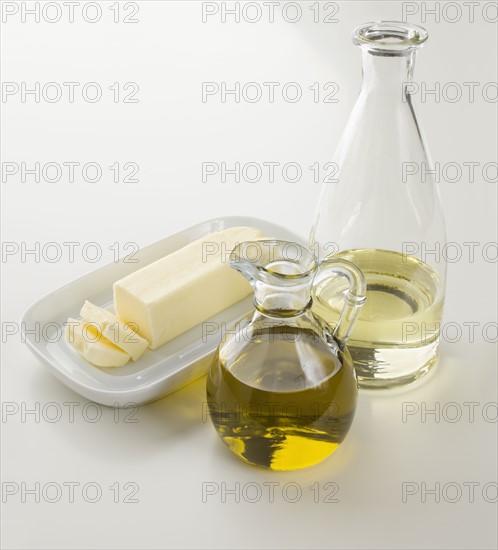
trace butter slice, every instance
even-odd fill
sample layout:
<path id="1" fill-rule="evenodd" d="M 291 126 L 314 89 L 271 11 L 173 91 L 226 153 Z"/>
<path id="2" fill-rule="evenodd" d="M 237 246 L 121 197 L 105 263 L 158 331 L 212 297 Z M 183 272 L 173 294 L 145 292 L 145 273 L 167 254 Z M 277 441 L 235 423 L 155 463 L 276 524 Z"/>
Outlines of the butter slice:
<path id="1" fill-rule="evenodd" d="M 107 310 L 97 306 L 86 300 L 80 312 L 80 314 L 86 323 L 93 323 L 105 338 L 130 355 L 135 362 L 143 353 L 148 346 L 148 342 L 137 334 L 131 327 L 120 322 L 117 316 Z"/>
<path id="2" fill-rule="evenodd" d="M 130 359 L 130 355 L 119 348 L 109 341 L 91 324 L 69 318 L 65 328 L 65 333 L 66 341 L 88 361 L 94 365 L 101 367 L 120 367 L 125 365 Z"/>
<path id="3" fill-rule="evenodd" d="M 148 340 L 151 349 L 155 349 L 244 298 L 251 292 L 251 287 L 244 277 L 229 266 L 228 255 L 238 242 L 258 239 L 264 237 L 263 231 L 247 227 L 235 227 L 208 235 L 141 269 L 117 281 L 113 286 L 115 311 L 120 320 L 125 323 L 132 323 L 139 335 Z"/>

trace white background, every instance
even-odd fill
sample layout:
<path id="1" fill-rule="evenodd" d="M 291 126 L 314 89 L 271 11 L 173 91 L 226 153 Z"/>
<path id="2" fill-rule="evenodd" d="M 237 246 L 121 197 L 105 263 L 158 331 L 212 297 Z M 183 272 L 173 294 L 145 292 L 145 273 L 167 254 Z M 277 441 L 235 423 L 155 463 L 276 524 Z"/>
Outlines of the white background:
<path id="1" fill-rule="evenodd" d="M 204 379 L 137 412 L 138 423 L 125 423 L 125 413 L 104 409 L 101 420 L 91 424 L 80 413 L 87 402 L 51 376 L 15 334 L 2 345 L 2 402 L 33 409 L 51 403 L 78 402 L 73 423 L 66 412 L 58 422 L 17 414 L 2 417 L 2 481 L 19 484 L 78 482 L 73 504 L 65 491 L 60 503 L 36 502 L 33 496 L 9 495 L 2 507 L 2 546 L 11 548 L 496 548 L 497 536 L 496 492 L 490 485 L 483 498 L 482 487 L 497 480 L 497 426 L 495 421 L 497 394 L 495 331 L 483 332 L 486 324 L 496 322 L 496 249 L 484 246 L 497 240 L 496 185 L 482 177 L 482 165 L 497 160 L 496 102 L 483 100 L 484 84 L 497 80 L 497 35 L 494 6 L 477 5 L 472 22 L 466 8 L 455 22 L 455 12 L 442 1 L 439 22 L 412 2 L 404 10 L 418 11 L 407 20 L 427 27 L 431 39 L 418 56 L 414 80 L 431 88 L 455 81 L 462 91 L 462 99 L 452 102 L 454 88 L 439 96 L 414 96 L 434 161 L 458 163 L 463 172 L 460 181 L 439 183 L 449 239 L 462 256 L 449 265 L 441 363 L 425 382 L 397 393 L 361 393 L 356 419 L 347 440 L 329 460 L 302 472 L 276 474 L 248 467 L 227 451 L 208 422 L 203 422 Z M 73 263 L 65 255 L 58 263 L 15 255 L 2 258 L 2 322 L 17 322 L 27 307 L 44 294 L 113 259 L 112 243 L 137 242 L 141 247 L 198 222 L 221 215 L 252 215 L 270 220 L 307 235 L 320 188 L 308 166 L 329 161 L 360 87 L 360 53 L 349 40 L 352 28 L 369 20 L 402 19 L 402 2 L 339 2 L 338 23 L 314 23 L 310 3 L 302 2 L 302 17 L 294 24 L 282 20 L 283 1 L 275 8 L 275 22 L 221 22 L 220 12 L 202 22 L 202 2 L 140 2 L 135 24 L 113 23 L 112 2 L 101 1 L 102 18 L 94 24 L 85 22 L 78 7 L 71 25 L 66 12 L 58 23 L 22 21 L 20 11 L 2 24 L 2 80 L 8 83 L 80 82 L 73 104 L 65 96 L 56 103 L 2 96 L 2 163 L 97 162 L 104 170 L 98 183 L 62 178 L 59 183 L 21 181 L 19 173 L 2 181 L 2 240 L 33 247 L 35 242 L 100 242 L 102 260 L 92 264 L 77 253 Z M 300 182 L 288 183 L 279 175 L 274 183 L 222 182 L 215 176 L 202 183 L 201 164 L 205 162 L 297 162 L 304 168 Z M 221 101 L 219 94 L 202 103 L 202 82 L 299 82 L 304 94 L 298 103 L 287 103 L 278 92 L 274 102 Z M 113 183 L 108 166 L 115 163 L 137 162 L 139 183 Z M 139 83 L 138 103 L 114 103 L 110 84 Z M 338 103 L 315 103 L 309 85 L 338 82 Z M 104 95 L 97 104 L 83 100 L 79 89 L 90 80 L 100 84 Z M 402 483 L 440 487 L 439 498 L 419 492 L 402 500 Z M 100 502 L 86 503 L 80 489 L 87 481 L 102 485 Z M 139 484 L 138 503 L 123 503 L 125 482 Z M 337 503 L 324 503 L 328 481 L 338 484 Z M 247 502 L 255 493 L 247 483 L 257 483 L 264 490 L 259 503 Z M 233 490 L 240 483 L 240 501 L 221 493 L 222 484 Z M 477 82 L 475 100 L 470 102 L 464 82 Z M 206 482 L 220 491 L 202 500 L 202 487 Z M 480 163 L 471 183 L 464 162 Z M 116 504 L 109 486 L 117 481 L 122 489 Z M 420 413 L 424 408 L 440 407 L 440 418 Z M 403 419 L 402 413 L 408 402 L 419 412 Z M 472 262 L 464 242 L 478 242 Z M 277 482 L 272 503 L 265 482 Z M 456 495 L 454 482 L 463 492 L 458 502 L 449 502 Z M 475 402 L 475 419 L 469 418 L 468 402 Z M 469 498 L 468 483 L 476 482 L 474 499 Z M 303 494 L 295 503 L 285 501 L 294 498 L 296 485 Z M 473 339 L 469 333 L 469 321 L 477 323 Z M 319 495 L 309 488 L 318 482 Z"/>

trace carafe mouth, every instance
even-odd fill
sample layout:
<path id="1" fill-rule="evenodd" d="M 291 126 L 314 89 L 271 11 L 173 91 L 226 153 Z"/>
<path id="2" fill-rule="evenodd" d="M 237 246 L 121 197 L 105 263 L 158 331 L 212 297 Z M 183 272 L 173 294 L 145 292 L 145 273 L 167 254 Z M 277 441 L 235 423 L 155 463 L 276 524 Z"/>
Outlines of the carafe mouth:
<path id="1" fill-rule="evenodd" d="M 354 29 L 352 36 L 353 43 L 366 50 L 373 55 L 388 56 L 404 56 L 418 49 L 424 45 L 428 38 L 428 32 L 423 27 L 409 23 L 394 21 L 380 21 L 378 22 L 371 22 L 363 24 Z"/>
<path id="2" fill-rule="evenodd" d="M 254 292 L 254 301 L 256 309 L 261 313 L 271 317 L 286 318 L 302 315 L 311 307 L 311 289 L 316 272 L 317 266 L 314 255 L 306 248 L 294 242 L 266 239 L 268 240 L 248 241 L 240 243 L 233 249 L 229 259 L 231 267 L 237 270 L 250 282 Z"/>
<path id="3" fill-rule="evenodd" d="M 315 257 L 309 250 L 297 243 L 272 239 L 263 239 L 255 241 L 247 241 L 237 244 L 231 253 L 229 259 L 231 266 L 236 269 L 245 268 L 259 273 L 259 277 L 267 281 L 273 279 L 276 284 L 299 284 L 313 276 L 317 266 Z"/>

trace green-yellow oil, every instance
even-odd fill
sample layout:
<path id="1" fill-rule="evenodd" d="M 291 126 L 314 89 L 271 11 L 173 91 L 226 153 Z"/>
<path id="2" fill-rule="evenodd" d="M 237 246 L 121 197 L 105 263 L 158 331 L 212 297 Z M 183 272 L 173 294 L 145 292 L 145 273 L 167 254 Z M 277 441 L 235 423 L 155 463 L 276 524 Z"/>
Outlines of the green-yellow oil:
<path id="1" fill-rule="evenodd" d="M 357 382 L 349 353 L 332 354 L 326 343 L 313 332 L 293 327 L 274 327 L 267 330 L 260 330 L 231 364 L 226 364 L 223 357 L 215 356 L 207 381 L 207 398 L 212 421 L 220 436 L 233 452 L 248 463 L 273 470 L 292 470 L 309 466 L 319 462 L 336 450 L 348 431 L 354 416 L 357 394 Z"/>

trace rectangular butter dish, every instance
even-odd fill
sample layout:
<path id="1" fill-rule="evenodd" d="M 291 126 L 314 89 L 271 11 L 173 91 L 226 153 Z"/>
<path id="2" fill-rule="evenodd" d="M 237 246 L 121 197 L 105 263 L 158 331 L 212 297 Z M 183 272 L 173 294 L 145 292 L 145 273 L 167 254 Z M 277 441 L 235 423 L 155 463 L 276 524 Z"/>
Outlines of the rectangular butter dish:
<path id="1" fill-rule="evenodd" d="M 22 325 L 26 343 L 35 356 L 50 369 L 53 374 L 71 389 L 88 399 L 106 406 L 123 406 L 129 403 L 141 405 L 166 395 L 205 374 L 210 364 L 213 354 L 220 342 L 225 329 L 253 308 L 251 295 L 153 351 L 149 349 L 136 361 L 119 368 L 99 368 L 91 365 L 73 351 L 65 341 L 63 326 L 68 317 L 78 317 L 84 301 L 88 300 L 102 307 L 112 306 L 113 300 L 112 286 L 115 281 L 169 254 L 206 235 L 232 227 L 248 226 L 260 229 L 270 238 L 293 241 L 303 244 L 303 239 L 283 227 L 257 218 L 232 216 L 214 219 L 198 224 L 143 248 L 133 256 L 139 261 L 131 264 L 121 261 L 109 264 L 82 277 L 45 296 L 30 307 L 23 316 Z M 43 327 L 44 338 L 39 338 L 40 331 L 31 330 L 36 327 Z"/>

